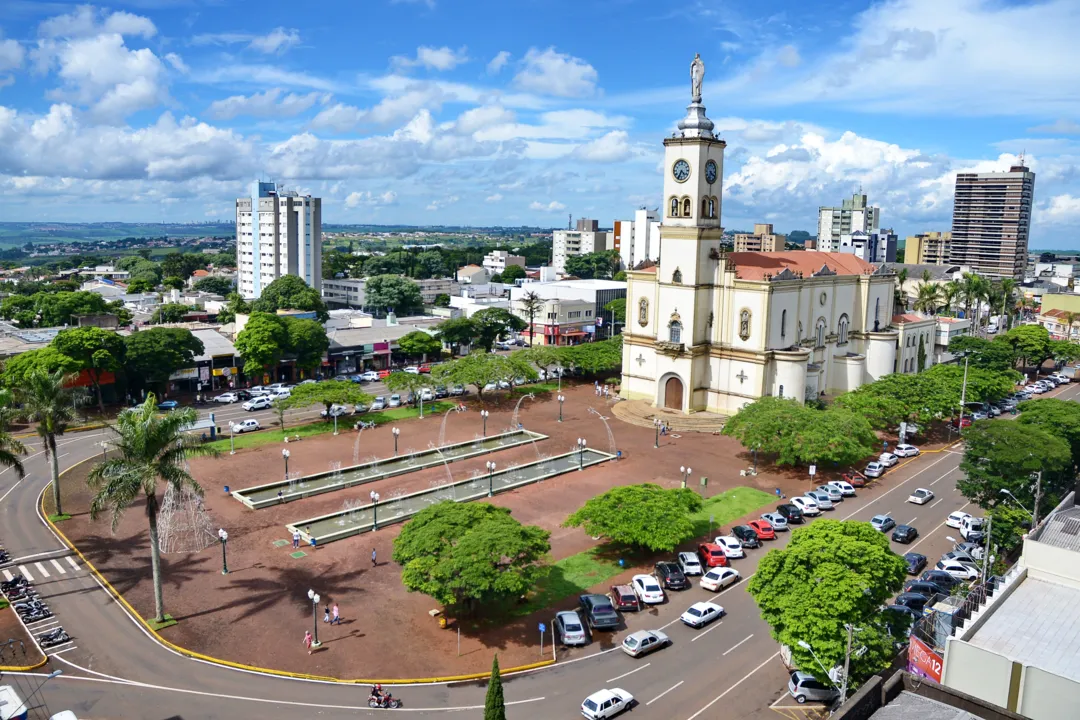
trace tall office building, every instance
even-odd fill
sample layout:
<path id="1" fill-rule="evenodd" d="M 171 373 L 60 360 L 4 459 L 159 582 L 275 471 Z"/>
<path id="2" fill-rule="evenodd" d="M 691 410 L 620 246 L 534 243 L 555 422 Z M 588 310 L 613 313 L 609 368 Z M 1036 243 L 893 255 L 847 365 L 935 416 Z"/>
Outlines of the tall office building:
<path id="1" fill-rule="evenodd" d="M 935 231 L 915 234 L 917 235 L 906 237 L 904 262 L 908 264 L 924 264 L 943 265 L 950 262 L 952 235 L 951 231 L 939 232 Z"/>
<path id="2" fill-rule="evenodd" d="M 286 275 L 298 276 L 318 292 L 321 288 L 321 199 L 284 190 L 274 182 L 256 182 L 252 184 L 250 197 L 236 199 L 236 216 L 238 291 L 246 299 L 258 298 L 265 287 L 275 280 Z"/>
<path id="3" fill-rule="evenodd" d="M 978 273 L 994 277 L 1010 277 L 1018 280 L 1023 278 L 1026 262 L 1035 176 L 1026 166 L 1020 164 L 1010 168 L 1008 172 L 962 173 L 957 175 L 955 187 L 952 238 L 949 262 L 969 266 Z"/>
<path id="4" fill-rule="evenodd" d="M 843 236 L 860 232 L 870 235 L 879 229 L 880 208 L 868 206 L 866 194 L 854 194 L 850 200 L 843 200 L 841 207 L 819 207 L 819 222 L 817 240 L 814 249 L 823 252 L 837 252 L 841 250 Z"/>

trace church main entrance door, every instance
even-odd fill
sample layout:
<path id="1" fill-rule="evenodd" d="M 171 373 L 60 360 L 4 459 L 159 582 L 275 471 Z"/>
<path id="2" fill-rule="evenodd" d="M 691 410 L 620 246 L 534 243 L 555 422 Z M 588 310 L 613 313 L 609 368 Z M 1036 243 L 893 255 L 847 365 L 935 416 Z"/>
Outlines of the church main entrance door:
<path id="1" fill-rule="evenodd" d="M 678 410 L 682 410 L 683 385 L 680 379 L 676 377 L 671 377 L 666 381 L 665 388 L 664 408 Z"/>

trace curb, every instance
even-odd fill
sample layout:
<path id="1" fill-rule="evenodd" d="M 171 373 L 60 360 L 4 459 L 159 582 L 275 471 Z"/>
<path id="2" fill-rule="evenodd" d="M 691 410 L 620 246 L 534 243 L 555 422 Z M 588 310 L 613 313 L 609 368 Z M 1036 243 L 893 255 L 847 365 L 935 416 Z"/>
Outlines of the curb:
<path id="1" fill-rule="evenodd" d="M 490 677 L 490 671 L 461 675 L 421 678 L 372 679 L 366 678 L 350 679 L 291 672 L 247 665 L 202 654 L 175 644 L 163 638 L 127 601 L 59 528 L 48 518 L 44 508 L 45 492 L 43 488 L 39 503 L 42 516 L 55 534 L 76 554 L 102 584 L 155 641 L 183 656 L 217 665 L 260 674 L 268 676 L 343 684 L 383 684 L 392 685 L 415 684 L 434 684 L 486 679 Z M 553 659 L 539 662 L 507 669 L 501 674 L 510 675 L 556 664 Z M 61 476 L 69 471 L 94 457 L 79 462 L 64 470 Z M 40 664 L 23 670 L 41 668 L 48 660 L 47 656 Z M 12 671 L 16 670 L 0 667 L 0 670 Z"/>
<path id="2" fill-rule="evenodd" d="M 17 667 L 13 666 L 0 666 L 0 672 L 6 672 L 19 673 L 32 671 L 42 667 L 50 661 L 47 656 L 41 661 L 34 665 Z"/>
<path id="3" fill-rule="evenodd" d="M 90 431 L 109 427 L 107 423 L 98 423 L 72 428 L 68 428 L 65 432 L 65 434 L 72 433 L 76 433 Z M 30 432 L 28 433 L 23 433 L 16 435 L 11 436 L 16 439 L 24 439 L 38 437 L 38 432 Z"/>

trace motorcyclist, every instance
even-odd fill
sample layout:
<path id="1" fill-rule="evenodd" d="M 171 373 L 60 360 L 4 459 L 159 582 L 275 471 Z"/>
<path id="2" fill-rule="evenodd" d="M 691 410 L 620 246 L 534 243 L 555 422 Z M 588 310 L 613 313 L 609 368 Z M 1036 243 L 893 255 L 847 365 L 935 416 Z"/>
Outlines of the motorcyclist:
<path id="1" fill-rule="evenodd" d="M 372 686 L 370 696 L 369 694 L 369 699 L 373 699 L 380 703 L 382 702 L 383 698 L 382 688 L 381 684 L 376 684 Z"/>

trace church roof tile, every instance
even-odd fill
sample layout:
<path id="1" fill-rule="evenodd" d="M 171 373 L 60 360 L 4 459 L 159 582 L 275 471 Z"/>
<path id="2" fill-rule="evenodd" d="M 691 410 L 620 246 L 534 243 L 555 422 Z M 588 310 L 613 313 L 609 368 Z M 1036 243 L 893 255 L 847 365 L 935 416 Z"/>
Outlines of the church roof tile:
<path id="1" fill-rule="evenodd" d="M 802 273 L 803 277 L 810 277 L 826 266 L 837 275 L 862 275 L 872 273 L 875 269 L 874 265 L 852 254 L 809 251 L 788 251 L 786 252 L 731 252 L 727 254 L 728 261 L 735 264 L 737 278 L 752 280 L 762 280 L 788 269 L 795 273 Z"/>

